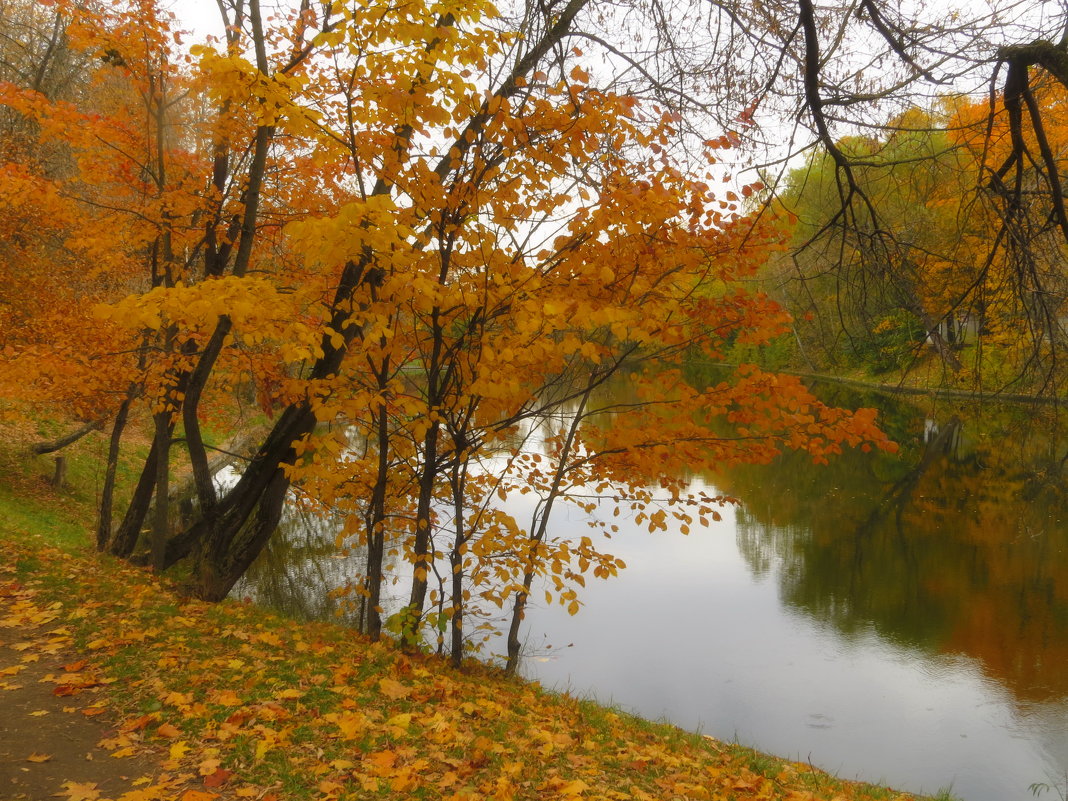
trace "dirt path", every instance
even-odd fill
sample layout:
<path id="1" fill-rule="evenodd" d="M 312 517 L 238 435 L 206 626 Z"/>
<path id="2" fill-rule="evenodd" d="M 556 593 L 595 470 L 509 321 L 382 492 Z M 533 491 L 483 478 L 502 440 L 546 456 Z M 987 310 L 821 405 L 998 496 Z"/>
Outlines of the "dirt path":
<path id="1" fill-rule="evenodd" d="M 116 760 L 99 743 L 118 734 L 118 730 L 106 720 L 107 710 L 98 704 L 101 687 L 70 650 L 69 639 L 59 630 L 45 624 L 38 627 L 20 626 L 0 628 L 0 709 L 0 799 L 49 799 L 66 794 L 115 798 L 132 789 L 135 779 L 151 775 L 157 767 L 142 754 Z"/>
<path id="2" fill-rule="evenodd" d="M 0 584 L 0 801 L 54 801 L 55 797 L 78 801 L 208 801 L 226 796 L 188 787 L 195 777 L 169 774 L 163 764 L 166 754 L 143 743 L 137 721 L 118 722 L 105 702 L 105 680 L 98 675 L 91 660 L 75 652 L 70 633 L 59 618 L 59 606 L 41 608 L 33 602 L 33 594 L 16 583 Z"/>

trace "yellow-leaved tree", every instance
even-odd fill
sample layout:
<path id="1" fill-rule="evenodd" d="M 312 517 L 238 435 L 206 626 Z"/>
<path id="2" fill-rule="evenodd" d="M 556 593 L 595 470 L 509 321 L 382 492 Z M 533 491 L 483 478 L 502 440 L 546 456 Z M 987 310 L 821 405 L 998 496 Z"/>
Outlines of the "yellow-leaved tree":
<path id="1" fill-rule="evenodd" d="M 366 599 L 366 627 L 376 637 L 382 629 L 380 594 L 385 551 L 394 548 L 411 565 L 412 591 L 395 627 L 412 644 L 427 621 L 451 629 L 452 657 L 463 657 L 465 611 L 482 604 L 510 607 L 509 666 L 519 657 L 518 627 L 536 578 L 547 576 L 550 595 L 574 610 L 585 573 L 609 577 L 621 564 L 586 537 L 575 543 L 552 535 L 549 518 L 561 502 L 581 503 L 582 489 L 611 487 L 656 529 L 671 512 L 688 525 L 714 515 L 715 499 L 689 496 L 678 470 L 689 465 L 768 460 L 783 447 L 804 449 L 820 460 L 848 445 L 891 447 L 868 409 L 850 413 L 820 404 L 797 380 L 745 367 L 725 382 L 695 390 L 681 378 L 685 358 L 718 358 L 731 342 L 764 342 L 783 331 L 787 316 L 767 298 L 746 290 L 744 280 L 778 243 L 775 232 L 732 220 L 738 198 L 712 189 L 713 142 L 695 145 L 702 162 L 675 158 L 678 115 L 599 81 L 588 58 L 569 41 L 589 0 L 573 0 L 511 21 L 486 2 L 349 3 L 262 19 L 258 0 L 249 0 L 247 14 L 228 17 L 225 41 L 181 49 L 165 17 L 149 2 L 69 8 L 103 70 L 118 70 L 148 113 L 133 144 L 118 147 L 121 114 L 100 115 L 99 145 L 77 143 L 86 160 L 108 156 L 139 181 L 153 213 L 139 210 L 133 193 L 118 196 L 116 214 L 144 224 L 132 254 L 143 274 L 138 290 L 97 309 L 99 328 L 129 351 L 115 392 L 153 414 L 155 442 L 119 529 L 102 526 L 101 544 L 131 554 L 155 497 L 150 553 L 158 570 L 189 558 L 195 594 L 210 600 L 223 599 L 275 533 L 291 488 L 298 486 L 311 505 L 345 514 L 345 533 L 368 550 L 367 574 L 354 581 Z M 204 415 L 252 384 L 270 427 L 233 486 L 214 485 L 200 428 Z M 165 526 L 170 455 L 179 424 L 198 499 L 191 521 L 173 533 Z M 491 502 L 513 491 L 536 491 L 540 500 L 531 520 L 518 521 Z M 49 98 L 28 94 L 21 114 L 56 114 Z M 65 180 L 90 188 L 101 178 L 86 163 Z M 630 383 L 627 402 L 604 399 L 608 381 Z M 439 554 L 448 562 L 448 579 L 430 587 Z M 532 431 L 547 432 L 547 450 L 533 444 Z M 668 500 L 653 498 L 651 484 L 667 489 Z"/>

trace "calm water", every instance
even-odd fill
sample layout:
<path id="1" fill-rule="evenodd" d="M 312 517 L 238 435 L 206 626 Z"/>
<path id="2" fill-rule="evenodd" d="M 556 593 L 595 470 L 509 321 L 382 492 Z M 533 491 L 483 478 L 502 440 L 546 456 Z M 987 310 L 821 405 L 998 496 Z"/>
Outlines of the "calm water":
<path id="1" fill-rule="evenodd" d="M 930 793 L 946 788 L 967 801 L 1009 801 L 1034 797 L 1028 785 L 1044 781 L 1055 787 L 1042 797 L 1057 798 L 1068 778 L 1068 483 L 1059 477 L 1067 440 L 1053 436 L 1054 424 L 1035 411 L 919 406 L 888 397 L 858 397 L 835 391 L 831 401 L 845 405 L 875 405 L 884 410 L 883 424 L 903 446 L 901 455 L 851 453 L 822 468 L 791 454 L 771 466 L 693 475 L 694 486 L 741 500 L 708 529 L 651 534 L 625 522 L 606 549 L 627 561 L 627 569 L 607 583 L 590 579 L 579 615 L 571 618 L 559 607 L 533 608 L 527 616 L 525 674 L 546 685 L 620 705 L 634 712 L 823 767 L 840 775 Z M 359 558 L 338 558 L 329 523 L 295 520 L 287 540 L 268 551 L 236 592 L 301 615 L 329 617 L 335 609 L 325 592 L 359 575 Z M 557 535 L 589 535 L 588 519 L 563 508 L 553 527 Z M 520 518 L 530 497 L 509 498 L 508 508 Z M 596 514 L 613 513 L 606 502 Z"/>

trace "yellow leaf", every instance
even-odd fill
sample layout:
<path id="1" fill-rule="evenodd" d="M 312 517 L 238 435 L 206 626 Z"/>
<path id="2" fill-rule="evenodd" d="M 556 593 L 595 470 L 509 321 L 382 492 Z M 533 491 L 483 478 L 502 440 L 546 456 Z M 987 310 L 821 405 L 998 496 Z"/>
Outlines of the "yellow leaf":
<path id="1" fill-rule="evenodd" d="M 407 729 L 411 722 L 412 716 L 410 713 L 402 713 L 389 718 L 387 722 L 389 725 L 397 727 L 401 729 Z"/>
<path id="2" fill-rule="evenodd" d="M 41 763 L 49 761 L 52 759 L 52 755 L 35 752 L 32 752 L 26 759 L 30 762 Z"/>
<path id="3" fill-rule="evenodd" d="M 100 795 L 100 791 L 95 783 L 79 783 L 71 781 L 63 782 L 64 791 L 55 795 L 68 798 L 71 801 L 95 801 Z"/>
<path id="4" fill-rule="evenodd" d="M 118 801 L 158 801 L 160 798 L 165 797 L 166 789 L 163 785 L 152 785 L 141 789 L 131 790 L 118 797 Z M 143 783 L 151 783 L 150 779 L 144 778 L 140 780 Z"/>
<path id="5" fill-rule="evenodd" d="M 358 734 L 365 729 L 366 720 L 362 714 L 357 712 L 343 712 L 335 715 L 328 716 L 328 719 L 333 721 L 337 726 L 340 731 L 342 737 L 346 739 L 355 739 Z"/>
<path id="6" fill-rule="evenodd" d="M 182 707 L 190 705 L 193 699 L 191 694 L 185 694 L 171 691 L 162 699 L 164 704 L 172 705 L 178 707 Z"/>
<path id="7" fill-rule="evenodd" d="M 397 700 L 406 697 L 410 692 L 409 688 L 393 679 L 386 678 L 379 680 L 379 687 L 382 693 L 387 697 L 393 700 Z"/>
<path id="8" fill-rule="evenodd" d="M 220 692 L 213 698 L 214 702 L 223 706 L 232 707 L 242 706 L 244 702 L 234 691 L 226 689 Z"/>
<path id="9" fill-rule="evenodd" d="M 566 796 L 575 796 L 580 795 L 590 787 L 583 781 L 578 779 L 567 783 L 559 789 L 560 794 Z"/>

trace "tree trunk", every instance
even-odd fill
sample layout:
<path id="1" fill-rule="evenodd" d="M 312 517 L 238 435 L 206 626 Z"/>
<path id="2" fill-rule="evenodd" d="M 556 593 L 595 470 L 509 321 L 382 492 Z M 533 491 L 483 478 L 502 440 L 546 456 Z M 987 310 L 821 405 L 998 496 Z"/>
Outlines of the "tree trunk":
<path id="1" fill-rule="evenodd" d="M 197 559 L 194 572 L 194 592 L 205 601 L 222 601 L 259 554 L 277 527 L 290 483 L 285 464 L 296 460 L 293 444 L 314 430 L 316 419 L 309 405 L 305 403 L 287 408 L 232 490 L 212 509 L 203 513 L 201 519 L 173 540 L 168 550 L 168 564 L 179 551 L 195 551 Z"/>
<path id="2" fill-rule="evenodd" d="M 406 647 L 414 647 L 418 641 L 419 629 L 428 588 L 431 556 L 432 520 L 432 505 L 438 469 L 437 446 L 441 423 L 433 422 L 424 439 L 424 447 L 422 471 L 420 475 L 416 515 L 416 529 L 413 547 L 413 583 L 409 602 L 403 613 L 402 628 L 402 641 Z"/>
<path id="3" fill-rule="evenodd" d="M 218 357 L 221 353 L 224 341 L 232 326 L 231 317 L 224 315 L 219 318 L 214 332 L 204 348 L 196 366 L 185 383 L 182 407 L 183 413 L 183 424 L 194 486 L 201 509 L 209 510 L 217 501 L 213 477 L 202 436 L 198 414 L 200 399 Z"/>
<path id="4" fill-rule="evenodd" d="M 155 437 L 154 441 L 157 451 L 157 458 L 155 462 L 155 505 L 150 536 L 151 550 L 151 563 L 154 570 L 160 572 L 164 571 L 167 542 L 169 535 L 169 483 L 170 469 L 169 458 L 173 425 L 170 411 L 165 409 L 155 415 Z"/>
<path id="5" fill-rule="evenodd" d="M 123 519 L 110 544 L 109 550 L 113 555 L 123 558 L 128 558 L 135 548 L 148 512 L 156 479 L 157 442 L 154 437 L 150 451 L 146 459 L 129 505 Z"/>
<path id="6" fill-rule="evenodd" d="M 518 668 L 521 646 L 519 631 L 535 575 L 539 548 L 546 536 L 548 523 L 555 501 L 561 493 L 561 486 L 568 469 L 567 464 L 592 391 L 600 382 L 600 378 L 589 382 L 582 396 L 563 443 L 551 486 L 543 508 L 540 512 L 536 509 L 531 524 L 531 532 L 526 566 L 521 587 L 516 593 L 507 639 L 507 658 L 505 670 L 507 675 L 514 675 Z"/>
<path id="7" fill-rule="evenodd" d="M 132 393 L 128 393 L 116 414 L 110 438 L 97 524 L 96 545 L 98 551 L 104 551 L 107 547 L 111 534 L 114 493 L 121 440 L 128 418 L 132 400 Z"/>
<path id="8" fill-rule="evenodd" d="M 519 631 L 525 615 L 525 610 L 534 577 L 534 570 L 529 568 L 524 572 L 522 589 L 515 593 L 513 609 L 506 641 L 507 645 L 507 657 L 505 671 L 506 675 L 515 675 L 518 668 L 521 651 L 521 643 L 519 639 Z M 532 542 L 530 547 L 534 553 L 540 540 Z M 533 561 L 533 557 L 529 561 Z"/>
<path id="9" fill-rule="evenodd" d="M 50 484 L 56 488 L 62 488 L 66 484 L 67 464 L 66 456 L 60 455 L 55 458 L 55 469 Z"/>
<path id="10" fill-rule="evenodd" d="M 39 442 L 31 447 L 31 451 L 36 455 L 42 455 L 54 452 L 66 447 L 80 439 L 92 431 L 101 429 L 103 425 L 103 421 L 91 421 L 74 431 L 64 436 L 52 441 Z"/>
<path id="11" fill-rule="evenodd" d="M 450 656 L 452 665 L 458 669 L 462 667 L 463 653 L 463 623 L 464 609 L 463 586 L 463 551 L 469 535 L 464 514 L 465 505 L 466 465 L 460 458 L 460 446 L 458 442 L 455 448 L 456 456 L 451 480 L 453 496 L 454 542 L 450 553 L 452 614 L 450 622 L 451 634 Z"/>
<path id="12" fill-rule="evenodd" d="M 388 485 L 388 473 L 389 469 L 388 454 L 389 445 L 388 414 L 383 386 L 379 407 L 375 415 L 377 432 L 377 472 L 366 517 L 367 547 L 367 562 L 365 578 L 366 605 L 365 632 L 376 642 L 381 637 L 381 588 L 383 573 L 384 545 L 385 502 Z M 386 374 L 384 369 L 379 379 Z"/>

